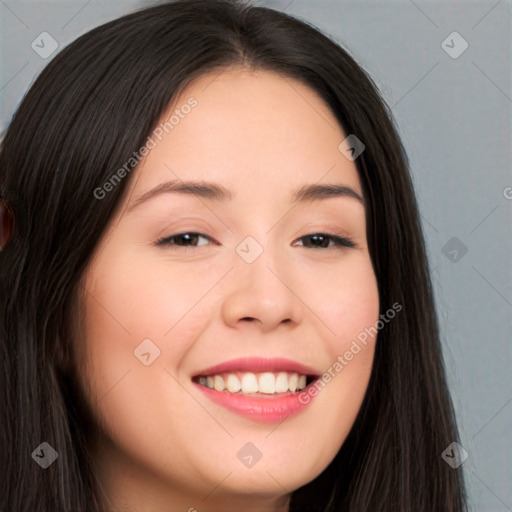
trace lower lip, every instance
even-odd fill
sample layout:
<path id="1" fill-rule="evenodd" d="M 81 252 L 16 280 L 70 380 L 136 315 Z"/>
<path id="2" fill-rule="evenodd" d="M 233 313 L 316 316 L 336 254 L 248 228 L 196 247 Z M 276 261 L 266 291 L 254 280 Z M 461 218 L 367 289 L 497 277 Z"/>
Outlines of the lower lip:
<path id="1" fill-rule="evenodd" d="M 303 404 L 299 399 L 299 393 L 307 392 L 307 388 L 298 393 L 282 396 L 278 396 L 266 398 L 260 397 L 252 397 L 245 395 L 232 393 L 225 391 L 218 391 L 194 382 L 193 384 L 199 388 L 211 401 L 230 410 L 256 421 L 267 423 L 279 422 L 303 410 L 310 402 L 312 398 L 310 395 L 308 403 Z"/>

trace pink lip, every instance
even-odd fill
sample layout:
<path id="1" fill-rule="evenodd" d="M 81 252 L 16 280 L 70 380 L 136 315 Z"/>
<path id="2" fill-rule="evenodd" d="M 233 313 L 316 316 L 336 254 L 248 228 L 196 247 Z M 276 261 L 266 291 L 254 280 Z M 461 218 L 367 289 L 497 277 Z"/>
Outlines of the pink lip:
<path id="1" fill-rule="evenodd" d="M 271 423 L 282 421 L 304 409 L 310 402 L 312 397 L 304 404 L 299 399 L 299 394 L 304 393 L 307 388 L 298 393 L 282 394 L 281 396 L 255 397 L 211 389 L 193 381 L 194 385 L 198 387 L 211 401 L 228 409 L 258 422 Z M 318 376 L 317 372 L 309 367 L 288 359 L 278 358 L 274 359 L 254 358 L 241 358 L 225 362 L 206 369 L 197 374 L 196 377 L 230 372 L 243 371 L 261 372 L 265 371 L 276 372 L 280 371 L 293 372 L 306 375 Z"/>
<path id="2" fill-rule="evenodd" d="M 305 375 L 318 376 L 318 373 L 312 368 L 289 359 L 279 358 L 268 359 L 257 357 L 247 357 L 235 359 L 221 363 L 203 370 L 196 375 L 199 376 L 204 376 L 216 374 L 240 371 L 253 372 L 277 372 L 281 371 L 286 372 L 294 372 Z"/>
<path id="3" fill-rule="evenodd" d="M 278 397 L 269 396 L 268 398 L 252 397 L 244 395 L 231 393 L 226 391 L 218 391 L 209 388 L 197 383 L 193 382 L 210 400 L 215 403 L 235 412 L 245 416 L 253 420 L 265 423 L 271 423 L 281 421 L 292 415 L 297 413 L 309 404 L 312 398 L 306 403 L 299 402 L 299 393 L 303 393 L 305 390 L 298 393 L 291 394 Z"/>

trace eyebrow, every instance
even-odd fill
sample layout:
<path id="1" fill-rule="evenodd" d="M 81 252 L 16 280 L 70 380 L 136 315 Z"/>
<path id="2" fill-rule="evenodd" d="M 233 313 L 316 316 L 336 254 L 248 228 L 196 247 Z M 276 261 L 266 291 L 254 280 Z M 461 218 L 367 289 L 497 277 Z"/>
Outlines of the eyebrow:
<path id="1" fill-rule="evenodd" d="M 195 181 L 173 180 L 161 184 L 139 196 L 129 208 L 130 211 L 139 205 L 163 193 L 179 193 L 193 195 L 206 199 L 221 201 L 233 200 L 233 193 L 228 189 L 221 185 L 215 183 L 203 181 Z M 364 206 L 364 202 L 362 196 L 356 191 L 348 186 L 340 184 L 312 184 L 310 185 L 304 185 L 293 191 L 290 198 L 290 202 L 310 202 L 335 197 L 341 197 L 354 198 Z"/>

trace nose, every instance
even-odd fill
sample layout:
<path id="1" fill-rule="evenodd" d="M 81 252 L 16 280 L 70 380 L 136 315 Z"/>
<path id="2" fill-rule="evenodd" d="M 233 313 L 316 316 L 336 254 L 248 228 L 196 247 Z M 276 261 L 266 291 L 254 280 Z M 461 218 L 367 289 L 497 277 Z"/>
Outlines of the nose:
<path id="1" fill-rule="evenodd" d="M 229 288 L 222 305 L 222 315 L 226 324 L 232 327 L 236 327 L 243 323 L 253 323 L 262 332 L 272 331 L 282 324 L 290 324 L 291 327 L 300 323 L 302 319 L 304 306 L 299 296 L 297 286 L 301 276 L 293 275 L 293 271 L 289 265 L 284 269 L 286 265 L 284 261 L 278 263 L 276 258 L 272 255 L 270 250 L 265 249 L 261 255 L 252 263 L 247 263 L 236 256 L 235 268 L 231 275 Z"/>

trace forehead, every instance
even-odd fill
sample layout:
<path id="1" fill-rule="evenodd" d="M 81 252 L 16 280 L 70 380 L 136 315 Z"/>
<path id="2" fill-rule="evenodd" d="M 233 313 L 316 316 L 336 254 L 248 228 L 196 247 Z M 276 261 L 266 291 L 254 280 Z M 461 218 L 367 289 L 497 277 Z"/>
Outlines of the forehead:
<path id="1" fill-rule="evenodd" d="M 343 156 L 338 147 L 346 136 L 331 110 L 316 92 L 298 80 L 272 72 L 260 70 L 254 71 L 231 69 L 204 75 L 191 82 L 172 103 L 151 135 L 154 144 L 137 171 L 130 195 L 138 195 L 159 184 L 172 179 L 191 179 L 217 182 L 231 189 L 245 191 L 245 195 L 285 193 L 305 183 L 315 183 L 324 180 L 346 184 L 360 192 L 359 180 L 355 164 Z"/>

